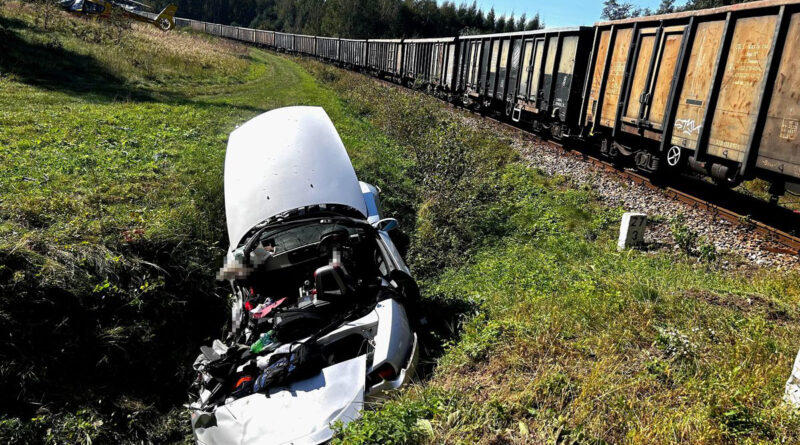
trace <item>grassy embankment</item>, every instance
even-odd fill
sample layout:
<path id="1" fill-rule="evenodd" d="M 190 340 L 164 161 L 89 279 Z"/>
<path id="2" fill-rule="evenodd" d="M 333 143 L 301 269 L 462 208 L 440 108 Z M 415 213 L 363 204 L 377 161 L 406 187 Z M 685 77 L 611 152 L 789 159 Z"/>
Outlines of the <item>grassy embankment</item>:
<path id="1" fill-rule="evenodd" d="M 469 127 L 456 113 L 431 97 L 383 86 L 357 75 L 309 61 L 305 65 L 379 129 L 387 133 L 415 162 L 410 172 L 418 192 L 415 229 L 412 235 L 410 261 L 421 279 L 424 297 L 474 308 L 464 319 L 458 340 L 451 340 L 432 377 L 343 430 L 342 443 L 644 443 L 797 442 L 800 438 L 800 416 L 782 405 L 783 387 L 800 343 L 800 276 L 799 272 L 742 266 L 722 271 L 719 254 L 699 250 L 690 228 L 678 221 L 672 224 L 685 249 L 617 252 L 615 246 L 620 210 L 600 206 L 590 190 L 570 189 L 560 177 L 547 177 L 521 164 L 505 141 Z"/>
<path id="2" fill-rule="evenodd" d="M 221 179 L 227 133 L 254 115 L 276 107 L 301 104 L 324 106 L 342 133 L 361 176 L 393 189 L 371 173 L 378 170 L 388 146 L 372 129 L 342 107 L 338 99 L 295 64 L 281 57 L 225 42 L 179 32 L 164 33 L 140 24 L 129 30 L 53 12 L 46 27 L 41 15 L 25 4 L 9 3 L 0 7 L 0 278 L 0 442 L 117 443 L 121 441 L 183 441 L 189 431 L 187 414 L 180 408 L 193 375 L 191 363 L 200 345 L 217 337 L 227 317 L 226 288 L 217 288 L 213 278 L 226 247 Z M 402 189 L 403 177 L 390 180 Z M 386 199 L 390 207 L 399 200 Z"/>
<path id="3" fill-rule="evenodd" d="M 615 252 L 613 226 L 622 210 L 601 208 L 588 190 L 570 190 L 560 178 L 548 178 L 521 164 L 507 142 L 471 128 L 432 98 L 376 84 L 360 76 L 311 62 L 302 63 L 321 84 L 288 59 L 179 33 L 161 34 L 142 28 L 120 34 L 105 25 L 60 18 L 45 32 L 27 11 L 12 4 L 0 14 L 3 39 L 0 54 L 0 161 L 0 324 L 11 335 L 1 342 L 2 439 L 114 442 L 121 440 L 180 441 L 188 431 L 184 412 L 172 408 L 182 403 L 197 345 L 215 335 L 225 318 L 223 290 L 214 288 L 212 279 L 224 246 L 221 179 L 225 136 L 236 124 L 265 109 L 296 103 L 322 104 L 335 121 L 361 177 L 382 187 L 389 213 L 400 216 L 411 237 L 409 258 L 429 301 L 467 309 L 459 338 L 452 340 L 431 379 L 409 389 L 344 431 L 344 442 L 645 442 L 796 441 L 800 419 L 780 405 L 782 387 L 798 344 L 800 277 L 796 272 L 745 269 L 726 272 L 681 253 Z"/>

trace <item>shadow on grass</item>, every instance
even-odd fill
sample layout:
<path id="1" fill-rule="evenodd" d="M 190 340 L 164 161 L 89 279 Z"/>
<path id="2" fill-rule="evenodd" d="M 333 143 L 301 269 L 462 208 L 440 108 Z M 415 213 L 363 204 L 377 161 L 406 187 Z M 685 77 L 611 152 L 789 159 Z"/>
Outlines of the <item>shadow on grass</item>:
<path id="1" fill-rule="evenodd" d="M 0 24 L 3 28 L 12 29 L 20 29 L 28 27 L 28 26 L 24 21 L 11 17 L 0 16 Z"/>
<path id="2" fill-rule="evenodd" d="M 424 381 L 431 377 L 438 361 L 445 352 L 448 345 L 458 340 L 460 336 L 462 322 L 477 311 L 477 305 L 465 299 L 454 300 L 441 298 L 437 296 L 422 298 L 417 308 L 418 313 L 424 317 L 421 325 L 416 328 L 420 346 L 420 355 L 416 373 L 418 378 Z"/>
<path id="3" fill-rule="evenodd" d="M 200 346 L 218 337 L 228 311 L 224 294 L 226 288 L 218 286 L 207 273 L 188 274 L 191 265 L 174 260 L 182 257 L 200 260 L 201 256 L 181 244 L 140 242 L 127 248 L 126 256 L 146 261 L 131 269 L 97 271 L 91 260 L 76 273 L 75 288 L 69 289 L 42 284 L 36 276 L 37 267 L 26 254 L 0 251 L 0 331 L 12 333 L 0 339 L 0 394 L 0 414 L 31 418 L 43 404 L 50 407 L 93 406 L 100 412 L 114 409 L 112 402 L 129 398 L 166 410 L 187 401 L 186 390 L 196 375 L 190 366 Z M 119 290 L 91 291 L 91 277 L 103 273 L 116 275 L 115 285 Z M 164 283 L 149 294 L 136 299 L 133 290 L 143 280 Z"/>
<path id="4" fill-rule="evenodd" d="M 97 101 L 106 102 L 125 99 L 134 100 L 153 100 L 152 94 L 126 85 L 124 79 L 110 72 L 92 57 L 80 54 L 62 47 L 57 40 L 39 44 L 27 41 L 11 29 L 28 26 L 15 19 L 0 16 L 0 68 L 0 72 L 12 74 L 21 82 L 52 90 L 73 94 L 90 95 Z"/>
<path id="5" fill-rule="evenodd" d="M 0 74 L 12 74 L 19 82 L 53 91 L 62 92 L 81 97 L 89 102 L 106 103 L 119 101 L 154 102 L 181 105 L 190 104 L 204 106 L 220 107 L 219 103 L 194 100 L 191 96 L 177 92 L 154 91 L 132 85 L 123 78 L 110 71 L 93 57 L 75 52 L 65 48 L 55 39 L 48 42 L 34 43 L 26 40 L 13 30 L 28 28 L 28 24 L 14 18 L 0 16 Z M 236 104 L 235 108 L 258 112 L 268 111 L 259 107 Z"/>

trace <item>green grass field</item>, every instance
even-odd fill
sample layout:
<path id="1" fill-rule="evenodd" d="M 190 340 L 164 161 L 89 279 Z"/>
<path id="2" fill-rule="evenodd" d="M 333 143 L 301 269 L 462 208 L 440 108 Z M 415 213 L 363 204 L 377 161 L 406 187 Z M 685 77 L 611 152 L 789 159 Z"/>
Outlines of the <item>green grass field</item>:
<path id="1" fill-rule="evenodd" d="M 188 432 L 188 414 L 179 409 L 193 375 L 190 365 L 200 345 L 218 337 L 225 320 L 227 289 L 213 282 L 226 246 L 222 188 L 223 161 L 227 135 L 237 125 L 262 112 L 285 105 L 323 105 L 341 131 L 356 163 L 380 164 L 383 137 L 343 107 L 339 100 L 293 62 L 261 51 L 178 32 L 166 34 L 143 25 L 121 30 L 107 23 L 76 19 L 56 11 L 45 29 L 41 12 L 23 4 L 9 3 L 0 9 L 0 297 L 0 388 L 3 417 L 0 440 L 68 442 L 98 440 L 102 442 L 182 440 Z"/>
<path id="2" fill-rule="evenodd" d="M 782 404 L 783 386 L 800 343 L 800 273 L 743 266 L 723 271 L 713 254 L 700 259 L 677 250 L 619 253 L 614 249 L 616 225 L 623 210 L 602 207 L 590 190 L 578 190 L 523 165 L 507 140 L 467 125 L 460 115 L 432 97 L 392 87 L 314 61 L 295 59 L 183 32 L 162 33 L 136 24 L 131 30 L 54 13 L 44 24 L 42 11 L 13 2 L 0 7 L 0 330 L 0 441 L 32 443 L 184 442 L 190 440 L 188 413 L 182 409 L 198 346 L 217 337 L 227 317 L 227 291 L 212 280 L 226 249 L 221 175 L 227 134 L 250 117 L 277 107 L 302 104 L 323 106 L 338 128 L 360 178 L 381 186 L 386 213 L 398 217 L 408 238 L 408 261 L 420 281 L 431 320 L 435 365 L 427 376 L 340 431 L 338 443 L 789 443 L 800 441 L 800 416 Z M 442 328 L 443 321 L 457 320 L 454 330 Z"/>

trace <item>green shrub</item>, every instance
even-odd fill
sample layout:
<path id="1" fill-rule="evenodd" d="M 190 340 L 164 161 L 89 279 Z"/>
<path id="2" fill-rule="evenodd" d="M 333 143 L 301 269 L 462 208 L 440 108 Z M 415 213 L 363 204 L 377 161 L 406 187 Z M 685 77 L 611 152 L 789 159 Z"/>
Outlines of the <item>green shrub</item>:
<path id="1" fill-rule="evenodd" d="M 391 401 L 382 404 L 378 410 L 366 410 L 362 412 L 362 418 L 358 421 L 343 425 L 339 422 L 333 426 L 338 436 L 331 442 L 335 445 L 344 444 L 396 444 L 400 445 L 420 443 L 431 436 L 432 431 L 429 419 L 433 418 L 439 410 L 435 399 L 428 398 L 421 400 L 403 402 Z"/>
<path id="2" fill-rule="evenodd" d="M 698 255 L 700 260 L 706 263 L 714 263 L 718 258 L 718 253 L 716 248 L 714 244 L 705 239 L 703 239 L 698 249 Z"/>
<path id="3" fill-rule="evenodd" d="M 699 235 L 687 225 L 685 215 L 681 213 L 676 216 L 672 219 L 670 224 L 673 237 L 676 243 L 683 252 L 688 255 L 694 255 Z"/>

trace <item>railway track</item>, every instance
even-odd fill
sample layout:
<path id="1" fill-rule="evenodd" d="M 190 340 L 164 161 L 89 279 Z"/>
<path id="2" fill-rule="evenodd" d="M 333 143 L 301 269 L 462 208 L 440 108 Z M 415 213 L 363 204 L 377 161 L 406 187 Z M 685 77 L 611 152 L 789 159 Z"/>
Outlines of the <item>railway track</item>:
<path id="1" fill-rule="evenodd" d="M 701 180 L 684 176 L 669 184 L 661 184 L 635 171 L 617 165 L 609 161 L 601 159 L 571 144 L 567 145 L 551 140 L 544 139 L 534 133 L 507 122 L 470 110 L 472 115 L 520 133 L 533 140 L 545 143 L 562 150 L 565 154 L 592 165 L 622 178 L 657 191 L 676 201 L 681 202 L 693 208 L 702 210 L 711 214 L 715 217 L 745 227 L 748 231 L 762 236 L 775 245 L 767 249 L 772 252 L 800 256 L 800 213 L 786 208 L 772 205 L 764 201 L 733 190 L 721 189 Z M 392 85 L 397 85 L 382 79 L 381 82 Z M 461 108 L 451 104 L 452 108 Z"/>

